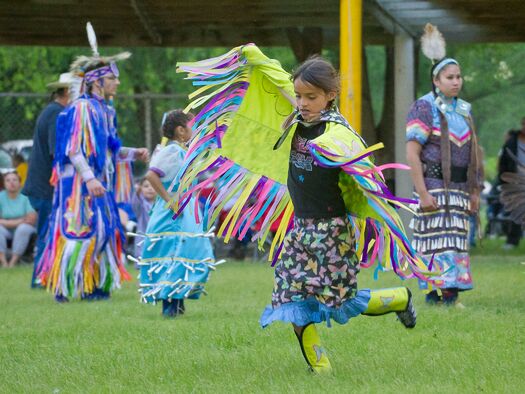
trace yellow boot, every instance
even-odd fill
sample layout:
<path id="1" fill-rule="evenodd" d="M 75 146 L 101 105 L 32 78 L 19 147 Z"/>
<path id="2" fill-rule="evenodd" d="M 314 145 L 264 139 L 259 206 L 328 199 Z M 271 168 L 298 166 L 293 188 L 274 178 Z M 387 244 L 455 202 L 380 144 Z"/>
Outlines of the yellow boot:
<path id="1" fill-rule="evenodd" d="M 297 335 L 304 358 L 312 371 L 318 374 L 323 374 L 330 373 L 332 370 L 330 362 L 324 350 L 321 346 L 320 339 L 314 324 L 310 323 L 304 327 L 301 334 Z"/>
<path id="2" fill-rule="evenodd" d="M 416 312 L 412 302 L 412 298 L 410 290 L 404 286 L 395 288 L 372 290 L 370 292 L 371 297 L 367 309 L 363 314 L 375 316 L 386 314 L 394 311 L 403 325 L 407 328 L 413 328 L 416 324 Z"/>

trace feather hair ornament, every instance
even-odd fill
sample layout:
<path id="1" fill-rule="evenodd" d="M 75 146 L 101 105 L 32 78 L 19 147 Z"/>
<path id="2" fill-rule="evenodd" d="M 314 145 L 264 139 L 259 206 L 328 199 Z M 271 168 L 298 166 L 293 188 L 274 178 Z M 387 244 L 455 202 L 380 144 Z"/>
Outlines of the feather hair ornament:
<path id="1" fill-rule="evenodd" d="M 86 27 L 87 34 L 89 43 L 92 50 L 94 56 L 97 57 L 99 56 L 97 40 L 96 34 L 92 25 L 90 22 L 87 22 Z"/>
<path id="2" fill-rule="evenodd" d="M 83 76 L 84 70 L 90 67 L 96 66 L 98 64 L 109 64 L 112 62 L 116 62 L 127 59 L 131 56 L 131 52 L 124 52 L 110 56 L 100 56 L 98 49 L 98 44 L 95 31 L 91 23 L 87 21 L 86 28 L 89 44 L 92 50 L 92 56 L 86 56 L 82 55 L 77 57 L 70 66 L 70 71 L 76 75 Z"/>
<path id="3" fill-rule="evenodd" d="M 442 59 L 445 58 L 446 52 L 446 43 L 444 38 L 442 34 L 437 27 L 429 23 L 427 23 L 424 28 L 424 32 L 421 38 L 421 45 L 423 54 L 432 61 L 433 64 Z"/>
<path id="4" fill-rule="evenodd" d="M 69 88 L 69 92 L 70 100 L 73 101 L 77 99 L 82 93 L 82 89 L 83 79 L 81 76 L 74 74 L 72 83 L 71 84 Z"/>

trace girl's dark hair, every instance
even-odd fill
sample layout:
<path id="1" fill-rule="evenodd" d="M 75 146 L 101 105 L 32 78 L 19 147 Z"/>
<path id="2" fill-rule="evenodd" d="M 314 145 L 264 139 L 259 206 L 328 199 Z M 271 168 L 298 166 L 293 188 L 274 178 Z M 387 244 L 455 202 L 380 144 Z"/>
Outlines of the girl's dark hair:
<path id="1" fill-rule="evenodd" d="M 330 62 L 320 56 L 314 55 L 301 64 L 294 72 L 292 77 L 292 81 L 299 79 L 308 84 L 322 89 L 326 93 L 331 92 L 335 92 L 338 94 L 340 91 L 340 78 L 338 73 Z"/>
<path id="2" fill-rule="evenodd" d="M 169 139 L 175 139 L 176 136 L 175 131 L 178 126 L 186 127 L 188 122 L 194 117 L 191 113 L 185 113 L 180 109 L 176 109 L 168 112 L 161 127 L 161 129 L 163 136 Z"/>
<path id="3" fill-rule="evenodd" d="M 148 181 L 149 183 L 149 181 L 146 177 L 142 177 L 139 181 L 138 183 L 140 187 L 141 186 L 144 184 L 144 182 Z"/>

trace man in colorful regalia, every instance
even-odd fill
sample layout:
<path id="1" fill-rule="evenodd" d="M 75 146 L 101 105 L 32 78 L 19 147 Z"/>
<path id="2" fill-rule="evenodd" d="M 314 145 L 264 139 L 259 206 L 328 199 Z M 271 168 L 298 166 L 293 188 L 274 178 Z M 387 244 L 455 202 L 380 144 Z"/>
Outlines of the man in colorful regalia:
<path id="1" fill-rule="evenodd" d="M 38 265 L 38 277 L 42 284 L 53 292 L 58 302 L 68 301 L 68 297 L 79 297 L 90 300 L 108 298 L 113 289 L 119 287 L 122 279 L 131 279 L 123 266 L 124 256 L 124 234 L 118 214 L 117 201 L 130 195 L 130 162 L 136 159 L 147 161 L 149 154 L 146 148 L 135 149 L 122 147 L 117 132 L 115 111 L 111 104 L 111 99 L 116 93 L 119 83 L 119 72 L 115 62 L 126 59 L 131 55 L 127 52 L 109 57 L 99 56 L 94 30 L 88 22 L 88 35 L 94 56 L 79 56 L 72 65 L 70 70 L 76 77 L 81 95 L 58 116 L 56 150 L 52 181 L 55 186 L 52 212 L 49 225 L 48 242 Z"/>

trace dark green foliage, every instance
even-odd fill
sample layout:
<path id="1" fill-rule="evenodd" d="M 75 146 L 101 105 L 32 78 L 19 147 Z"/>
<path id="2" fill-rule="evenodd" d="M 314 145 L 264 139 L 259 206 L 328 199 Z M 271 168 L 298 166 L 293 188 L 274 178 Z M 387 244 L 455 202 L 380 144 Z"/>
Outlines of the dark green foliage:
<path id="1" fill-rule="evenodd" d="M 471 102 L 481 141 L 486 153 L 489 176 L 494 172 L 495 157 L 503 141 L 503 134 L 509 129 L 518 127 L 521 119 L 525 114 L 523 99 L 525 95 L 525 74 L 522 70 L 525 63 L 525 44 L 477 44 L 473 45 L 448 45 L 448 55 L 457 58 L 461 65 L 465 80 L 463 97 Z M 164 111 L 187 105 L 187 94 L 192 91 L 191 85 L 183 79 L 183 75 L 176 73 L 175 66 L 178 61 L 195 61 L 224 53 L 228 48 L 132 48 L 133 57 L 121 65 L 121 85 L 115 103 L 119 117 L 119 129 L 125 144 L 135 146 L 144 145 L 145 109 L 146 102 L 144 97 L 131 99 L 129 95 L 160 94 L 175 95 L 170 98 L 151 98 L 151 124 L 153 132 L 153 145 L 159 140 L 159 125 Z M 76 55 L 90 53 L 87 46 L 82 48 L 44 47 L 0 47 L 0 92 L 22 92 L 45 93 L 47 83 L 58 78 L 59 73 L 67 71 L 69 65 Z M 15 98 L 0 98 L 0 141 L 16 138 L 30 138 L 36 117 L 46 103 L 42 98 L 19 97 Z M 375 123 L 379 121 L 383 105 L 383 98 L 385 66 L 385 48 L 374 46 L 366 49 Z M 280 60 L 284 68 L 291 71 L 297 64 L 290 48 L 274 48 L 262 48 L 268 56 Z M 422 95 L 430 89 L 429 61 L 420 54 L 418 74 L 417 94 Z M 337 65 L 339 55 L 337 50 L 324 50 L 323 55 Z M 118 53 L 123 48 L 104 48 L 103 54 Z"/>

